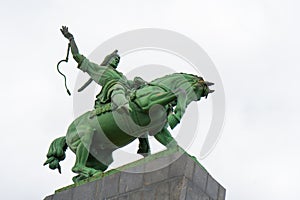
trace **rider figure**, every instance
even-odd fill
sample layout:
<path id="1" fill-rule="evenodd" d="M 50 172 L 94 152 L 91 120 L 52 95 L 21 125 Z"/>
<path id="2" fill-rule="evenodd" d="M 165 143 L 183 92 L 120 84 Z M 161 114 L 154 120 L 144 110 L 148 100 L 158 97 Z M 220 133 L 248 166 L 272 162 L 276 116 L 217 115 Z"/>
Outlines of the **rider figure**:
<path id="1" fill-rule="evenodd" d="M 130 83 L 124 75 L 116 70 L 120 60 L 120 56 L 118 55 L 116 50 L 111 54 L 106 57 L 103 63 L 107 63 L 106 67 L 94 63 L 90 61 L 84 56 L 80 54 L 74 39 L 73 35 L 69 32 L 67 27 L 63 26 L 61 31 L 65 38 L 69 40 L 71 46 L 71 50 L 73 57 L 78 64 L 78 68 L 84 72 L 87 72 L 94 81 L 102 86 L 101 92 L 96 96 L 97 99 L 95 103 L 95 108 L 99 107 L 99 105 L 107 103 L 111 101 L 113 108 L 117 109 L 121 109 L 128 113 L 131 111 L 128 100 L 126 97 L 126 93 L 130 88 Z"/>
<path id="2" fill-rule="evenodd" d="M 78 64 L 78 68 L 85 72 L 89 74 L 94 81 L 102 86 L 100 93 L 96 97 L 96 99 L 94 107 L 95 109 L 104 104 L 111 101 L 113 106 L 117 109 L 120 109 L 124 111 L 128 114 L 131 110 L 129 106 L 129 102 L 126 96 L 126 91 L 133 89 L 137 89 L 142 86 L 148 83 L 139 77 L 135 77 L 133 81 L 128 80 L 122 73 L 116 70 L 120 60 L 120 56 L 118 55 L 116 50 L 111 54 L 106 57 L 103 62 L 108 64 L 105 66 L 98 65 L 89 61 L 87 58 L 80 54 L 77 46 L 74 40 L 73 35 L 69 32 L 67 27 L 63 26 L 61 31 L 65 38 L 69 40 L 73 57 Z M 138 153 L 144 156 L 150 154 L 150 148 L 148 138 L 146 134 L 139 138 L 139 146 Z"/>

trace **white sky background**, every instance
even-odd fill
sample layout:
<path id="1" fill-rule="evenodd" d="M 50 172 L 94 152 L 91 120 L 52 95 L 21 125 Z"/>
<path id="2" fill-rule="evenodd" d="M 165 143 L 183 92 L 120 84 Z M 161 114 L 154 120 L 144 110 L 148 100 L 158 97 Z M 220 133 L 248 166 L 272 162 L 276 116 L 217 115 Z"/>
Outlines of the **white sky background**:
<path id="1" fill-rule="evenodd" d="M 115 1 L 39 1 L 35 0 L 23 1 L 2 1 L 0 8 L 1 35 L 0 40 L 1 69 L 0 79 L 1 99 L 0 110 L 2 137 L 0 141 L 1 163 L 1 199 L 41 199 L 47 195 L 52 194 L 54 190 L 72 183 L 70 178 L 74 175 L 70 172 L 74 161 L 74 155 L 68 150 L 66 160 L 62 162 L 63 176 L 42 166 L 50 143 L 54 138 L 64 135 L 69 124 L 73 119 L 73 99 L 67 96 L 63 84 L 62 77 L 56 72 L 56 62 L 65 56 L 67 42 L 59 31 L 60 25 L 67 25 L 75 36 L 81 52 L 87 55 L 100 44 L 114 35 L 134 29 L 152 27 L 174 30 L 189 37 L 201 45 L 215 63 L 222 78 L 226 96 L 226 120 L 221 139 L 212 153 L 205 159 L 200 161 L 207 169 L 227 190 L 227 200 L 292 199 L 300 199 L 299 188 L 300 171 L 299 116 L 300 112 L 298 86 L 300 82 L 298 77 L 300 73 L 298 57 L 299 45 L 299 2 L 291 0 L 225 0 L 205 1 L 193 0 L 189 1 L 159 0 L 145 1 L 137 0 Z M 69 87 L 73 88 L 78 71 L 73 60 L 62 67 L 68 77 Z"/>

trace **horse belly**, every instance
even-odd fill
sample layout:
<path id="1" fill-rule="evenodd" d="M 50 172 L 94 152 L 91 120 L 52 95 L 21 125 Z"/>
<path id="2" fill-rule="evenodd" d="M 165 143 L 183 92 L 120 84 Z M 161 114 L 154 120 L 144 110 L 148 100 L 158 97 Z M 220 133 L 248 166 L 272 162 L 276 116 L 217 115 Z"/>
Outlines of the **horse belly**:
<path id="1" fill-rule="evenodd" d="M 82 143 L 87 147 L 89 147 L 91 143 L 92 144 L 94 149 L 95 148 L 99 150 L 98 151 L 111 149 L 112 150 L 118 148 L 106 135 L 103 124 L 108 124 L 108 122 L 107 121 L 102 123 L 101 125 L 96 116 L 91 118 L 90 119 L 91 113 L 90 111 L 80 116 L 72 122 L 68 129 L 66 137 L 66 141 L 70 149 L 74 152 L 76 152 L 78 145 Z"/>
<path id="2" fill-rule="evenodd" d="M 101 127 L 95 136 L 95 137 L 99 137 L 97 136 L 101 131 L 100 135 L 104 136 L 111 142 L 118 147 L 122 147 L 125 146 L 130 143 L 137 138 L 130 134 L 130 131 L 128 131 L 128 120 L 131 120 L 130 116 L 124 114 L 120 115 L 116 112 L 108 112 L 97 116 L 98 123 Z"/>

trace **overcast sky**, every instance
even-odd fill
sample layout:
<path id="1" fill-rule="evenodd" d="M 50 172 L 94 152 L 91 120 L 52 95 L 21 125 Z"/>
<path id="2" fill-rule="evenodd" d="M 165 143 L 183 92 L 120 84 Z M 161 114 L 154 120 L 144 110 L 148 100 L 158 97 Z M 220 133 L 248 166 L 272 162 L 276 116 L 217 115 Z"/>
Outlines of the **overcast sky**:
<path id="1" fill-rule="evenodd" d="M 60 25 L 67 25 L 75 36 L 81 52 L 88 56 L 100 44 L 115 35 L 138 28 L 159 28 L 172 30 L 187 36 L 199 44 L 213 60 L 222 79 L 226 97 L 226 118 L 221 137 L 216 147 L 209 156 L 200 161 L 213 177 L 227 189 L 227 200 L 299 199 L 300 159 L 299 130 L 300 112 L 298 87 L 300 71 L 298 57 L 299 41 L 299 1 L 293 0 L 216 0 L 212 1 L 194 0 L 187 1 L 161 0 L 77 1 L 61 1 L 57 0 L 45 1 L 30 0 L 26 1 L 1 1 L 0 10 L 1 33 L 0 42 L 1 68 L 0 79 L 1 99 L 0 110 L 2 139 L 0 141 L 1 163 L 1 199 L 41 199 L 62 187 L 71 184 L 71 168 L 74 162 L 74 155 L 68 150 L 66 160 L 62 163 L 63 171 L 61 175 L 42 166 L 50 143 L 55 138 L 64 135 L 67 128 L 74 118 L 73 113 L 73 99 L 66 95 L 61 76 L 56 72 L 56 62 L 65 56 L 67 42 L 59 31 Z M 72 60 L 62 68 L 68 76 L 68 83 L 73 90 L 78 72 Z M 191 148 L 190 154 L 197 156 L 197 141 Z"/>

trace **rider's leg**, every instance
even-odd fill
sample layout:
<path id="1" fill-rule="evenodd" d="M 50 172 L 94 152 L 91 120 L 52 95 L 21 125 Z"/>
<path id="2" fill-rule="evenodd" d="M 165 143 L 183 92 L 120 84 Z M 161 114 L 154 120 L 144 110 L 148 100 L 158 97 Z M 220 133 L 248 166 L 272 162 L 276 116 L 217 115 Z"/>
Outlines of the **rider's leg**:
<path id="1" fill-rule="evenodd" d="M 155 139 L 160 142 L 160 143 L 168 148 L 176 147 L 177 145 L 177 143 L 170 133 L 167 129 L 168 128 L 163 128 L 160 132 L 154 135 Z"/>
<path id="2" fill-rule="evenodd" d="M 114 107 L 118 109 L 118 108 L 122 108 L 129 112 L 130 110 L 131 112 L 131 108 L 130 108 L 128 99 L 126 97 L 126 91 L 124 87 L 120 84 L 116 84 L 109 90 L 112 90 L 111 96 L 111 100 L 113 104 Z"/>

